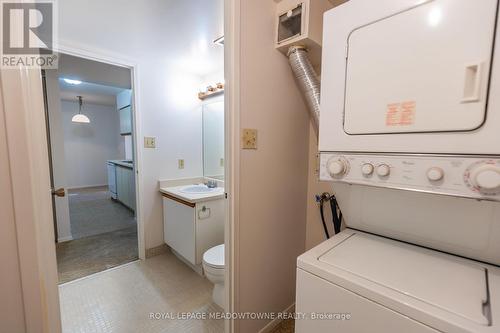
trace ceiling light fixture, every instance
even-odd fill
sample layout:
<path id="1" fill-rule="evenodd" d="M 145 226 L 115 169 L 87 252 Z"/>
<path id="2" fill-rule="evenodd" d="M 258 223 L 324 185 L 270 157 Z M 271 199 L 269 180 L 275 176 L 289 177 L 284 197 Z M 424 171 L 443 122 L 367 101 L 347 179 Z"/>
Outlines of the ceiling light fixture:
<path id="1" fill-rule="evenodd" d="M 82 81 L 73 79 L 64 78 L 63 80 L 67 83 L 73 85 L 79 85 L 83 82 Z"/>
<path id="2" fill-rule="evenodd" d="M 90 123 L 90 119 L 85 115 L 81 113 L 83 103 L 82 96 L 77 96 L 79 105 L 79 110 L 78 114 L 74 115 L 72 118 L 72 122 L 79 123 Z"/>

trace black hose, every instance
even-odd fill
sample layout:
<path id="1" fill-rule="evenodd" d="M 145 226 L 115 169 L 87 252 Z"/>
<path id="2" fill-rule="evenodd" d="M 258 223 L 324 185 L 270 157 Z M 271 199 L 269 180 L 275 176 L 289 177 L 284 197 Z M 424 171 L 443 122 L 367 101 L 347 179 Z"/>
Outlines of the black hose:
<path id="1" fill-rule="evenodd" d="M 316 200 L 319 204 L 321 218 L 326 238 L 329 239 L 330 237 L 327 225 L 326 224 L 324 213 L 324 207 L 323 205 L 325 201 L 329 201 L 332 212 L 333 225 L 335 234 L 339 234 L 341 230 L 342 216 L 341 210 L 335 197 L 326 192 L 321 195 L 316 195 Z"/>
<path id="2" fill-rule="evenodd" d="M 330 206 L 331 206 L 333 222 L 335 234 L 339 234 L 341 230 L 341 226 L 342 214 L 339 207 L 336 199 L 335 196 L 331 196 L 330 199 Z"/>
<path id="3" fill-rule="evenodd" d="M 331 238 L 330 237 L 328 229 L 325 221 L 324 214 L 324 210 L 323 205 L 324 201 L 322 199 L 320 202 L 320 213 L 325 234 L 327 239 Z"/>

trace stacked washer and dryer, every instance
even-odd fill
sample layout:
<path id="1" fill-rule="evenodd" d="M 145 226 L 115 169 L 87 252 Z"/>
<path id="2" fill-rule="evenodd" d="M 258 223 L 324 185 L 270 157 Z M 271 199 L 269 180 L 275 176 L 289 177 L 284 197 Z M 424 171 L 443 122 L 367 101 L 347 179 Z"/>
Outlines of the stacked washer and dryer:
<path id="1" fill-rule="evenodd" d="M 499 0 L 351 0 L 325 13 L 324 19 L 320 129 L 320 180 L 331 182 L 346 224 L 345 230 L 299 257 L 298 261 L 296 310 L 310 318 L 296 321 L 296 333 L 336 332 L 340 333 L 385 332 L 500 332 L 500 37 L 497 33 Z"/>

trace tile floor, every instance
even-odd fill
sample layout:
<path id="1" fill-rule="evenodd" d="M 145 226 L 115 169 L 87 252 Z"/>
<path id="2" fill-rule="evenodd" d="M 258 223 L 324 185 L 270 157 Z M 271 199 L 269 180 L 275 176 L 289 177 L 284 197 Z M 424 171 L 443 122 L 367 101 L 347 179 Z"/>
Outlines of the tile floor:
<path id="1" fill-rule="evenodd" d="M 150 319 L 150 313 L 154 312 L 165 313 L 206 313 L 223 311 L 211 302 L 212 284 L 203 277 L 197 274 L 169 252 L 165 254 L 151 258 L 145 261 L 138 261 L 67 283 L 60 285 L 60 298 L 63 333 L 169 333 L 196 332 L 219 333 L 223 332 L 223 320 L 200 320 L 192 319 L 186 320 L 156 319 Z"/>
<path id="2" fill-rule="evenodd" d="M 127 228 L 102 234 L 56 244 L 57 259 L 59 279 L 59 283 L 63 283 L 130 262 L 138 259 L 138 250 L 137 227 L 133 226 Z"/>
<path id="3" fill-rule="evenodd" d="M 69 190 L 68 194 L 69 198 L 70 219 L 71 229 L 73 239 L 77 239 L 118 230 L 137 225 L 133 212 L 121 204 L 111 199 L 107 186 L 102 187 L 94 187 L 90 188 Z"/>

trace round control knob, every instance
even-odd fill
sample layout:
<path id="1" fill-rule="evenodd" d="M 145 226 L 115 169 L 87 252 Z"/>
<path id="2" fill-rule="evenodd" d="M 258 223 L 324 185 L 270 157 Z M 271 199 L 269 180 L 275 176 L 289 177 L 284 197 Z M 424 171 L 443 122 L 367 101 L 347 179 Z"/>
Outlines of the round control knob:
<path id="1" fill-rule="evenodd" d="M 363 175 L 368 176 L 372 174 L 374 170 L 374 168 L 373 164 L 369 163 L 365 163 L 364 165 L 363 163 L 361 170 Z"/>
<path id="2" fill-rule="evenodd" d="M 385 177 L 389 175 L 390 173 L 390 166 L 386 164 L 380 164 L 377 168 L 377 174 L 381 177 Z"/>
<path id="3" fill-rule="evenodd" d="M 328 171 L 332 177 L 338 177 L 344 175 L 346 172 L 348 167 L 347 162 L 341 159 L 330 159 L 327 164 L 327 169 Z"/>
<path id="4" fill-rule="evenodd" d="M 473 169 L 470 176 L 470 180 L 473 186 L 477 187 L 481 192 L 490 193 L 495 193 L 500 191 L 500 167 L 496 165 L 489 164 L 485 164 Z"/>
<path id="5" fill-rule="evenodd" d="M 433 167 L 427 170 L 427 176 L 430 181 L 438 181 L 444 178 L 444 170 L 438 167 Z"/>

